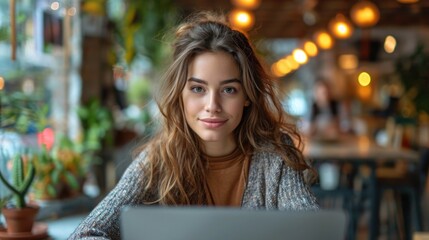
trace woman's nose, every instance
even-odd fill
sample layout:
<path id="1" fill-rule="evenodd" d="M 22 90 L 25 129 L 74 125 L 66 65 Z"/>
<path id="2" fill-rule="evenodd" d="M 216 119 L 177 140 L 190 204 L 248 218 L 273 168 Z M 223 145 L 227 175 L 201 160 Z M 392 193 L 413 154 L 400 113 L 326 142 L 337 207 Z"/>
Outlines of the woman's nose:
<path id="1" fill-rule="evenodd" d="M 211 93 L 207 95 L 206 109 L 204 109 L 208 112 L 213 113 L 221 112 L 221 106 L 219 97 L 217 93 Z"/>

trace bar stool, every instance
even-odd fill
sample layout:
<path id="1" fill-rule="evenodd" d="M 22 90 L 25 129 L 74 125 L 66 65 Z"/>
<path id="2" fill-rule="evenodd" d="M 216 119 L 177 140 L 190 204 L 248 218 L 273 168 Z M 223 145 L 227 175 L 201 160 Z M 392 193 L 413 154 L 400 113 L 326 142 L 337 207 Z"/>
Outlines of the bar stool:
<path id="1" fill-rule="evenodd" d="M 422 194 L 425 188 L 426 179 L 428 174 L 429 158 L 429 148 L 420 148 L 420 160 L 417 166 L 408 170 L 405 174 L 391 175 L 378 175 L 378 189 L 380 189 L 379 203 L 381 205 L 383 193 L 389 190 L 393 192 L 395 205 L 398 209 L 394 211 L 399 213 L 398 219 L 400 227 L 398 226 L 401 238 L 412 239 L 412 230 L 417 231 L 423 231 L 422 214 Z"/>

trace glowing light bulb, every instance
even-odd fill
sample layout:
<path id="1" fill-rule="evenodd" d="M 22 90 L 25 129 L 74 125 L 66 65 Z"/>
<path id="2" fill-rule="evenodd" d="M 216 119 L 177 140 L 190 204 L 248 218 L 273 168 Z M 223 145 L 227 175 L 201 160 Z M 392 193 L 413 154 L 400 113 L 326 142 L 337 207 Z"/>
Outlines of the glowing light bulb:
<path id="1" fill-rule="evenodd" d="M 389 35 L 385 38 L 384 45 L 384 50 L 388 53 L 393 53 L 395 51 L 396 45 L 396 40 L 393 36 Z"/>
<path id="2" fill-rule="evenodd" d="M 333 47 L 334 41 L 330 35 L 325 31 L 317 31 L 315 35 L 315 41 L 319 47 L 320 48 L 325 50 L 329 49 Z"/>
<path id="3" fill-rule="evenodd" d="M 342 39 L 348 38 L 352 35 L 354 30 L 351 23 L 349 22 L 345 16 L 341 14 L 337 14 L 337 16 L 333 19 L 331 21 L 329 25 L 330 29 L 330 30 L 335 37 Z"/>
<path id="4" fill-rule="evenodd" d="M 247 30 L 253 27 L 254 21 L 254 15 L 247 11 L 241 10 L 236 9 L 236 10 L 231 11 L 229 17 L 231 23 L 233 27 L 243 30 Z"/>
<path id="5" fill-rule="evenodd" d="M 340 55 L 338 60 L 339 62 L 339 66 L 343 69 L 347 70 L 356 69 L 358 65 L 358 59 L 356 55 L 352 54 L 342 54 L 344 55 Z"/>
<path id="6" fill-rule="evenodd" d="M 301 49 L 296 49 L 292 52 L 293 58 L 296 59 L 294 60 L 300 64 L 305 64 L 308 60 L 307 54 Z"/>
<path id="7" fill-rule="evenodd" d="M 378 8 L 375 4 L 371 2 L 366 0 L 361 0 L 363 1 L 359 1 L 354 5 L 352 6 L 350 14 L 353 21 L 357 26 L 362 27 L 370 27 L 374 25 L 378 22 L 380 17 L 380 13 Z"/>
<path id="8" fill-rule="evenodd" d="M 306 41 L 304 45 L 304 50 L 307 54 L 308 56 L 313 57 L 317 55 L 318 54 L 318 50 L 316 44 L 311 41 Z"/>
<path id="9" fill-rule="evenodd" d="M 368 86 L 371 82 L 371 77 L 369 73 L 365 72 L 361 72 L 358 77 L 358 81 L 360 85 L 364 87 Z"/>

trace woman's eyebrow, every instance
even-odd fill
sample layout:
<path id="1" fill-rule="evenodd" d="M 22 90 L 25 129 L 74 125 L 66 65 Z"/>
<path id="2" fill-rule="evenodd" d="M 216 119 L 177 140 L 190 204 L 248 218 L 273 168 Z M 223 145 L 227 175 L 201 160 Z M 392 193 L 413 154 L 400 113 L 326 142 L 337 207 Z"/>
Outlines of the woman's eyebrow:
<path id="1" fill-rule="evenodd" d="M 188 82 L 191 81 L 196 82 L 201 84 L 208 85 L 207 81 L 205 81 L 201 79 L 193 77 L 191 77 L 187 80 Z M 240 84 L 241 84 L 241 81 L 239 79 L 233 78 L 235 79 L 230 79 L 221 81 L 220 84 L 222 85 L 236 82 Z"/>

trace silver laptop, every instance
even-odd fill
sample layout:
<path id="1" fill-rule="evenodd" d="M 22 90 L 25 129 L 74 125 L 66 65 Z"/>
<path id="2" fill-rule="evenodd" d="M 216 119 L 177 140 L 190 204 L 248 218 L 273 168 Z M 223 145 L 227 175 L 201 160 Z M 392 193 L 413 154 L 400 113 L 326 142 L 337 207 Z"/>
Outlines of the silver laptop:
<path id="1" fill-rule="evenodd" d="M 141 207 L 125 207 L 121 213 L 121 235 L 123 240 L 241 240 L 273 240 L 298 239 L 339 240 L 345 239 L 346 226 L 347 222 L 345 213 L 340 210 L 302 211 L 295 212 L 281 211 L 247 210 L 235 208 L 193 207 Z"/>

